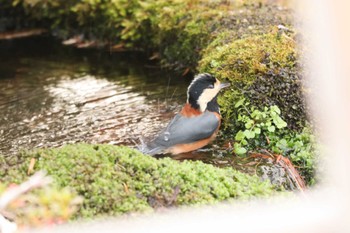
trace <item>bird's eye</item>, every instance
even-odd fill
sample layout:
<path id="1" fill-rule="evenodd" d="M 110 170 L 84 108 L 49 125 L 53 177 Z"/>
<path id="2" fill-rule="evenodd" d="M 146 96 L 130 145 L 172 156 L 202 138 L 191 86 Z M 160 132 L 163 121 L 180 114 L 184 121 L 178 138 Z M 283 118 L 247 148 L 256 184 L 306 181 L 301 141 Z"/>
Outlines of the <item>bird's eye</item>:
<path id="1" fill-rule="evenodd" d="M 213 83 L 212 85 L 211 83 L 208 87 L 208 88 L 213 89 L 214 87 Z"/>

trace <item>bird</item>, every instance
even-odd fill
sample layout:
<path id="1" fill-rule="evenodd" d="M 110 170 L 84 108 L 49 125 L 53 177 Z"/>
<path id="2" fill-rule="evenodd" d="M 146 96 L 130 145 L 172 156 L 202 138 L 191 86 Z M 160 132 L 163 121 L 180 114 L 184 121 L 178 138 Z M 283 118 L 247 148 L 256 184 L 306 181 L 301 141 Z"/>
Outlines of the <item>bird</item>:
<path id="1" fill-rule="evenodd" d="M 180 112 L 176 114 L 167 126 L 152 140 L 147 143 L 142 142 L 141 151 L 142 153 L 150 155 L 165 154 L 172 154 L 174 155 L 193 151 L 202 148 L 215 139 L 221 124 L 221 118 L 220 109 L 217 101 L 217 97 L 221 89 L 229 86 L 229 83 L 222 83 L 212 75 L 208 73 L 202 73 L 197 75 L 196 75 L 188 87 L 187 92 L 187 99 L 186 103 L 182 108 Z"/>

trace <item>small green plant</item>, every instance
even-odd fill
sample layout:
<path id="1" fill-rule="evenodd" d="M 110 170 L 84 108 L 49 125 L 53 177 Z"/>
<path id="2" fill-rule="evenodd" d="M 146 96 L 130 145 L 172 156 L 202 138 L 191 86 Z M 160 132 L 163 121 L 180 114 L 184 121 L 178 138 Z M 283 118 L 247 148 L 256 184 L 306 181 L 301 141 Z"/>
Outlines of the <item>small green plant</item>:
<path id="1" fill-rule="evenodd" d="M 297 166 L 304 177 L 309 184 L 313 184 L 315 182 L 314 173 L 316 166 L 316 157 L 319 153 L 319 146 L 316 141 L 316 137 L 312 131 L 311 126 L 307 126 L 299 133 L 291 131 L 284 131 L 279 135 L 272 135 L 275 137 L 271 137 L 270 147 L 273 152 L 278 154 L 282 154 L 288 156 L 294 164 Z"/>
<path id="2" fill-rule="evenodd" d="M 246 153 L 249 147 L 252 148 L 256 147 L 262 144 L 261 139 L 268 142 L 270 137 L 274 135 L 276 130 L 284 129 L 288 124 L 280 117 L 281 111 L 276 105 L 269 107 L 264 107 L 262 111 L 259 110 L 254 107 L 250 107 L 248 102 L 243 98 L 235 104 L 235 108 L 237 108 L 239 113 L 238 112 L 237 122 L 243 126 L 243 129 L 239 130 L 235 136 L 235 139 L 237 142 L 234 147 L 236 154 L 241 155 Z"/>
<path id="3" fill-rule="evenodd" d="M 274 105 L 269 107 L 264 107 L 260 110 L 250 104 L 246 99 L 242 98 L 235 104 L 236 112 L 236 119 L 238 130 L 234 135 L 235 142 L 234 147 L 234 151 L 237 155 L 244 156 L 250 151 L 256 151 L 262 149 L 264 149 L 276 154 L 280 154 L 284 156 L 288 156 L 291 160 L 299 169 L 309 184 L 314 183 L 315 157 L 318 153 L 318 148 L 315 135 L 313 133 L 310 125 L 306 126 L 300 133 L 287 128 L 287 124 L 281 117 L 281 111 L 278 106 Z"/>

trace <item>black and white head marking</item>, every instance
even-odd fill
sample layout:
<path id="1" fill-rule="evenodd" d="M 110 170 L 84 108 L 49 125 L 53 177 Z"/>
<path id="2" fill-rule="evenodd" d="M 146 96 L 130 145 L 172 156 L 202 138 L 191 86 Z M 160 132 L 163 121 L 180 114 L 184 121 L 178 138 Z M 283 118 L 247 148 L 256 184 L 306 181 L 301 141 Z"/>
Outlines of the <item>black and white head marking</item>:
<path id="1" fill-rule="evenodd" d="M 188 88 L 187 95 L 187 103 L 191 104 L 192 108 L 198 109 L 202 112 L 203 112 L 207 109 L 207 105 L 210 101 L 216 97 L 220 90 L 220 81 L 211 75 L 207 73 L 203 73 L 196 76 L 189 86 Z"/>

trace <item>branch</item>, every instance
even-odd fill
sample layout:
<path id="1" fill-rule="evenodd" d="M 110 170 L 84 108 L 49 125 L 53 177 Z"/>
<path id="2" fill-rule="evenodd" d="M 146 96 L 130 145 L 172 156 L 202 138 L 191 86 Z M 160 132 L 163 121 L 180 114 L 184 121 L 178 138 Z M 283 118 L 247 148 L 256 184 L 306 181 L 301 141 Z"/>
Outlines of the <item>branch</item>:
<path id="1" fill-rule="evenodd" d="M 4 210 L 7 206 L 10 203 L 16 199 L 21 195 L 27 192 L 32 189 L 39 187 L 45 186 L 51 182 L 51 178 L 44 176 L 46 175 L 43 171 L 39 171 L 29 178 L 29 180 L 23 183 L 16 187 L 12 188 L 9 189 L 4 192 L 0 198 L 0 211 Z"/>

